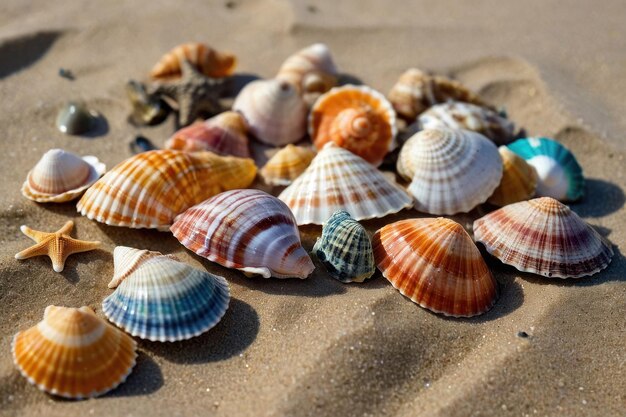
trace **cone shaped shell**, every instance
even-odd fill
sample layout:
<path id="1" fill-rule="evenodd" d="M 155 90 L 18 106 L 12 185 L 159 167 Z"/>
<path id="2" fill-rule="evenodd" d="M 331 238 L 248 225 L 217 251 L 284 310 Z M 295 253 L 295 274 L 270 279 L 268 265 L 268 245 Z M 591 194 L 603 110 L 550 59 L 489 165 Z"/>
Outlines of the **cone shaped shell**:
<path id="1" fill-rule="evenodd" d="M 485 263 L 478 249 L 462 226 L 451 220 L 443 218 L 403 220 L 386 226 L 377 231 L 372 240 L 376 262 L 384 277 L 388 279 L 394 287 L 417 304 L 434 312 L 457 317 L 469 317 L 484 313 L 492 307 L 498 295 L 497 283 Z"/>
<path id="2" fill-rule="evenodd" d="M 186 43 L 176 47 L 164 55 L 152 69 L 149 75 L 153 78 L 158 79 L 176 78 L 181 76 L 182 72 L 182 61 L 187 60 L 202 73 L 208 77 L 215 78 L 220 78 L 232 75 L 235 69 L 237 61 L 235 55 L 224 52 L 220 52 L 209 46 L 201 43 Z"/>
<path id="3" fill-rule="evenodd" d="M 320 43 L 316 43 L 301 50 L 287 58 L 278 71 L 276 78 L 287 81 L 297 87 L 302 94 L 315 92 L 320 93 L 324 93 L 337 84 L 338 72 L 329 49 L 325 44 Z"/>
<path id="4" fill-rule="evenodd" d="M 280 194 L 279 198 L 287 204 L 294 214 L 299 225 L 308 224 L 322 224 L 336 211 L 345 210 L 356 220 L 384 217 L 389 214 L 395 213 L 412 205 L 412 199 L 404 190 L 388 181 L 380 171 L 363 159 L 347 150 L 330 143 L 319 152 L 305 172 Z"/>
<path id="5" fill-rule="evenodd" d="M 370 238 L 362 225 L 350 217 L 346 211 L 338 211 L 324 224 L 321 237 L 316 242 L 313 251 L 332 277 L 344 283 L 355 282 L 363 282 L 374 274 L 376 268 Z"/>
<path id="6" fill-rule="evenodd" d="M 369 162 L 377 166 L 381 164 L 385 155 L 393 146 L 393 141 L 397 132 L 395 112 L 384 96 L 376 91 L 366 86 L 355 86 L 350 85 L 336 88 L 321 96 L 315 103 L 309 116 L 309 133 L 315 146 L 320 150 L 327 142 L 332 142 L 358 155 Z"/>
<path id="7" fill-rule="evenodd" d="M 288 185 L 305 171 L 315 156 L 315 152 L 309 148 L 296 146 L 290 144 L 276 153 L 265 165 L 260 172 L 267 184 L 274 185 Z"/>
<path id="8" fill-rule="evenodd" d="M 175 260 L 178 259 L 172 255 L 163 255 L 159 252 L 146 250 L 141 250 L 123 246 L 117 246 L 114 250 L 113 256 L 114 260 L 114 275 L 108 286 L 110 288 L 115 288 L 125 279 L 138 269 L 147 259 L 159 256 L 165 256 Z"/>
<path id="9" fill-rule="evenodd" d="M 522 158 L 510 150 L 505 146 L 500 146 L 498 150 L 503 162 L 503 175 L 500 184 L 488 200 L 491 204 L 503 206 L 532 198 L 535 192 L 537 184 L 537 174 L 534 168 L 530 165 Z"/>
<path id="10" fill-rule="evenodd" d="M 408 189 L 415 199 L 415 208 L 420 211 L 433 214 L 453 214 L 461 212 L 468 212 L 488 199 L 500 182 L 502 175 L 502 161 L 494 144 L 482 135 L 469 131 L 445 129 L 432 129 L 419 132 L 409 139 L 400 152 L 397 171 L 412 175 L 412 181 Z"/>
<path id="11" fill-rule="evenodd" d="M 78 212 L 89 218 L 110 225 L 134 228 L 155 228 L 167 231 L 175 216 L 191 206 L 225 190 L 249 186 L 256 175 L 256 167 L 251 159 L 218 156 L 209 152 L 189 153 L 171 150 L 155 150 L 136 155 L 119 164 L 88 189 L 77 205 Z"/>
<path id="12" fill-rule="evenodd" d="M 24 377 L 43 391 L 66 398 L 79 399 L 97 396 L 112 390 L 125 381 L 135 364 L 136 356 L 136 343 L 127 335 L 96 316 L 88 307 L 72 308 L 49 306 L 45 311 L 43 320 L 34 327 L 16 334 L 13 340 L 12 350 L 14 362 Z"/>
<path id="13" fill-rule="evenodd" d="M 565 205 L 550 197 L 544 197 L 508 205 L 479 219 L 474 222 L 474 230 L 475 240 L 484 244 L 488 252 L 504 263 L 513 266 L 521 271 L 529 272 L 548 277 L 569 278 L 576 278 L 595 274 L 608 266 L 613 255 L 611 245 L 607 242 L 590 226 L 580 218 Z"/>
<path id="14" fill-rule="evenodd" d="M 528 138 L 518 140 L 509 145 L 509 149 L 524 158 L 528 163 L 534 167 L 538 175 L 537 196 L 545 196 L 554 198 L 561 201 L 575 201 L 581 198 L 584 194 L 585 183 L 581 167 L 572 153 L 558 142 L 548 138 Z"/>
<path id="15" fill-rule="evenodd" d="M 221 155 L 230 155 L 249 159 L 250 155 L 247 134 L 247 126 L 244 118 L 238 112 L 227 111 L 203 122 L 199 121 L 179 130 L 166 142 L 165 147 L 168 149 L 172 149 L 191 152 L 204 151 L 209 151 Z"/>
<path id="16" fill-rule="evenodd" d="M 106 166 L 93 156 L 81 157 L 61 149 L 51 149 L 44 154 L 40 160 L 29 173 L 21 189 L 22 193 L 25 197 L 38 202 L 66 202 L 77 198 L 105 172 Z"/>
<path id="17" fill-rule="evenodd" d="M 177 217 L 171 229 L 175 237 L 186 247 L 197 254 L 226 267 L 233 268 L 252 274 L 259 274 L 266 278 L 270 277 L 285 278 L 291 277 L 306 278 L 315 269 L 309 256 L 301 245 L 299 233 L 294 217 L 287 206 L 275 197 L 258 190 L 247 189 L 224 192 L 194 207 Z"/>
<path id="18" fill-rule="evenodd" d="M 103 311 L 109 320 L 132 335 L 153 341 L 174 341 L 185 340 L 199 335 L 207 331 L 219 322 L 227 310 L 230 298 L 228 284 L 224 278 L 191 267 L 173 257 L 160 255 L 143 258 L 136 267 L 119 285 L 116 290 L 103 301 Z"/>
<path id="19" fill-rule="evenodd" d="M 242 113 L 247 121 L 250 132 L 259 140 L 272 146 L 282 146 L 290 143 L 294 143 L 301 139 L 306 133 L 306 120 L 308 108 L 295 87 L 286 81 L 272 79 L 254 81 L 246 85 L 237 97 L 233 105 L 233 109 Z"/>
<path id="20" fill-rule="evenodd" d="M 421 129 L 446 128 L 469 130 L 482 134 L 492 141 L 497 145 L 503 145 L 512 141 L 515 135 L 515 128 L 514 124 L 494 111 L 484 107 L 462 102 L 454 101 L 444 103 L 435 105 L 419 115 L 418 119 Z"/>

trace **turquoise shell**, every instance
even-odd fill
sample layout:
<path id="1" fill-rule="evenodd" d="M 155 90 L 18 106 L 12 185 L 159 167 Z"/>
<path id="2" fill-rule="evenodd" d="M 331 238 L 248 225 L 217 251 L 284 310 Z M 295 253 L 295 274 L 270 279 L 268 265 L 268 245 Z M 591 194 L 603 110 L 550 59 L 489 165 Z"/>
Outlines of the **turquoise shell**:
<path id="1" fill-rule="evenodd" d="M 509 149 L 523 158 L 536 169 L 539 178 L 536 195 L 550 197 L 563 201 L 576 201 L 584 195 L 585 182 L 582 170 L 574 155 L 565 147 L 557 141 L 542 137 L 520 139 L 508 145 Z"/>
<path id="2" fill-rule="evenodd" d="M 371 242 L 367 232 L 359 222 L 351 218 L 346 211 L 336 211 L 323 226 L 322 235 L 315 244 L 313 251 L 332 277 L 344 283 L 355 282 L 362 282 L 372 276 L 375 271 L 375 264 Z"/>
<path id="3" fill-rule="evenodd" d="M 228 307 L 230 296 L 228 284 L 224 278 L 191 267 L 183 262 L 162 255 L 147 259 L 133 272 L 119 284 L 116 290 L 103 301 L 102 305 L 104 313 L 110 321 L 134 336 L 153 341 L 177 341 L 191 338 L 207 331 L 220 321 Z"/>

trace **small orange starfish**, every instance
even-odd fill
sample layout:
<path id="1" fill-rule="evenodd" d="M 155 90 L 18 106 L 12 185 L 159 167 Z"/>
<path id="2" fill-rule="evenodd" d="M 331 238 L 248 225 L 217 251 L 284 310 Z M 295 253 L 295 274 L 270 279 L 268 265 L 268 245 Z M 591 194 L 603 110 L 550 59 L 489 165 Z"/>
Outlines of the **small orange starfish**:
<path id="1" fill-rule="evenodd" d="M 24 234 L 36 242 L 36 244 L 22 251 L 15 255 L 15 259 L 25 259 L 36 256 L 46 255 L 51 259 L 54 271 L 59 272 L 63 271 L 65 261 L 71 254 L 93 250 L 99 247 L 101 243 L 100 241 L 85 241 L 71 238 L 69 234 L 73 228 L 74 224 L 70 219 L 61 229 L 56 232 L 50 233 L 34 230 L 24 225 L 20 229 Z"/>

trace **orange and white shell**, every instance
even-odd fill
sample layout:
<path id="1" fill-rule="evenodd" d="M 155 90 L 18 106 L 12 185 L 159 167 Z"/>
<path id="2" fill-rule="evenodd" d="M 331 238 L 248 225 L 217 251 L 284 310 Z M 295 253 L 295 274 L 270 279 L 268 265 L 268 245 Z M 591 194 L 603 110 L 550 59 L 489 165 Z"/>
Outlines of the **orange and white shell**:
<path id="1" fill-rule="evenodd" d="M 226 111 L 205 121 L 198 121 L 189 126 L 183 128 L 174 133 L 170 139 L 165 143 L 165 148 L 190 152 L 205 151 L 209 151 L 221 155 L 229 155 L 246 158 L 250 157 L 249 145 L 247 134 L 248 128 L 245 119 L 240 113 L 231 111 Z"/>
<path id="2" fill-rule="evenodd" d="M 409 139 L 401 150 L 398 160 L 398 172 L 412 180 L 408 190 L 415 200 L 415 208 L 422 212 L 440 215 L 467 212 L 488 199 L 501 181 L 503 168 L 501 158 L 495 145 L 485 137 L 475 132 L 440 128 L 420 131 Z"/>
<path id="3" fill-rule="evenodd" d="M 388 97 L 398 115 L 409 121 L 415 120 L 417 116 L 433 105 L 451 100 L 459 101 L 489 107 L 481 98 L 457 81 L 448 78 L 443 76 L 434 75 L 430 75 L 416 68 L 411 68 L 404 72 L 389 92 Z"/>
<path id="4" fill-rule="evenodd" d="M 308 107 L 298 92 L 297 88 L 288 82 L 275 79 L 257 80 L 246 85 L 238 95 L 233 105 L 233 110 L 241 112 L 247 121 L 250 133 L 262 142 L 275 146 L 283 146 L 290 143 L 295 143 L 304 137 L 306 132 L 306 122 Z"/>
<path id="5" fill-rule="evenodd" d="M 252 159 L 221 156 L 208 152 L 189 153 L 175 150 L 156 150 L 138 154 L 120 163 L 89 188 L 77 205 L 78 211 L 86 217 L 109 225 L 136 228 L 155 228 L 161 230 L 168 230 L 175 216 L 197 203 L 226 190 L 249 187 L 256 175 L 256 167 Z"/>
<path id="6" fill-rule="evenodd" d="M 402 294 L 421 306 L 437 313 L 457 317 L 469 317 L 481 314 L 489 310 L 495 302 L 498 295 L 497 283 L 471 238 L 461 225 L 449 219 L 444 218 L 405 219 L 385 226 L 376 232 L 372 241 L 376 263 L 383 275 Z"/>
<path id="7" fill-rule="evenodd" d="M 136 343 L 132 338 L 100 318 L 88 307 L 73 308 L 50 306 L 45 309 L 43 320 L 35 326 L 16 334 L 13 339 L 12 350 L 14 362 L 23 376 L 40 389 L 49 393 L 66 398 L 79 399 L 101 395 L 115 388 L 126 380 L 136 362 Z"/>
<path id="8" fill-rule="evenodd" d="M 114 267 L 114 273 L 112 278 L 108 285 L 108 288 L 115 288 L 135 271 L 142 264 L 147 260 L 151 258 L 163 256 L 167 257 L 171 259 L 178 260 L 177 256 L 171 255 L 164 255 L 156 251 L 142 250 L 121 246 L 116 246 L 113 253 Z"/>
<path id="9" fill-rule="evenodd" d="M 366 86 L 358 86 L 349 85 L 335 88 L 320 97 L 313 106 L 309 118 L 309 134 L 315 146 L 320 149 L 327 143 L 332 141 L 339 146 L 349 150 L 376 166 L 380 165 L 384 157 L 395 145 L 394 139 L 397 132 L 395 111 L 385 97 L 380 93 Z"/>
<path id="10" fill-rule="evenodd" d="M 303 173 L 310 164 L 316 154 L 312 149 L 301 146 L 296 146 L 289 144 L 272 156 L 260 171 L 261 175 L 267 184 L 279 186 L 285 186 L 290 184 L 299 176 Z"/>
<path id="11" fill-rule="evenodd" d="M 399 211 L 412 205 L 412 199 L 403 189 L 388 180 L 383 174 L 367 161 L 347 150 L 338 146 L 331 142 L 325 145 L 302 175 L 301 175 L 277 197 L 285 202 L 293 212 L 298 224 L 324 224 L 337 210 L 345 210 L 356 220 L 379 218 Z"/>
<path id="12" fill-rule="evenodd" d="M 489 203 L 499 206 L 503 206 L 532 198 L 534 196 L 538 182 L 538 175 L 534 167 L 529 164 L 520 156 L 511 151 L 507 146 L 500 146 L 498 150 L 503 162 L 503 175 L 500 183 L 488 200 Z"/>
<path id="13" fill-rule="evenodd" d="M 88 156 L 80 157 L 70 152 L 59 149 L 51 149 L 45 153 L 33 169 L 29 172 L 26 181 L 22 184 L 21 192 L 27 198 L 39 202 L 53 202 L 58 203 L 70 201 L 77 198 L 104 174 L 107 167 L 94 156 Z"/>
<path id="14" fill-rule="evenodd" d="M 322 43 L 316 43 L 305 48 L 288 57 L 281 66 L 275 78 L 284 80 L 289 82 L 298 88 L 301 94 L 312 93 L 324 93 L 337 84 L 338 72 L 330 52 L 328 46 Z"/>
<path id="15" fill-rule="evenodd" d="M 237 61 L 236 56 L 230 53 L 220 52 L 205 44 L 199 43 L 187 43 L 178 46 L 166 53 L 152 69 L 149 76 L 156 79 L 179 78 L 182 74 L 182 61 L 187 60 L 202 73 L 208 77 L 215 78 L 220 78 L 229 76 L 233 74 L 236 66 Z"/>

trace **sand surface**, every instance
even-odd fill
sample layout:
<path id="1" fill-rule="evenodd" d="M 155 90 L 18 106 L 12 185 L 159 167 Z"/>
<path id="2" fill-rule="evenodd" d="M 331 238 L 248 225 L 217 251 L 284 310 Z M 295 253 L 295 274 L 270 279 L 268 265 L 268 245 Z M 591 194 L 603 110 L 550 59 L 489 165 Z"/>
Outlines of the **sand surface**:
<path id="1" fill-rule="evenodd" d="M 0 10 L 0 169 L 3 175 L 0 190 L 0 415 L 41 416 L 167 416 L 190 415 L 249 416 L 623 416 L 626 411 L 626 260 L 621 252 L 626 245 L 626 212 L 624 208 L 626 180 L 626 47 L 626 2 L 619 0 L 597 2 L 542 0 L 518 2 L 430 0 L 422 1 L 230 1 L 159 2 L 34 2 L 3 0 Z M 380 274 L 363 285 L 344 285 L 328 277 L 320 265 L 307 281 L 251 279 L 190 254 L 168 233 L 108 227 L 78 216 L 73 204 L 39 205 L 23 198 L 19 190 L 27 172 L 48 148 L 56 147 L 100 157 L 110 167 L 130 156 L 128 140 L 140 131 L 160 146 L 173 130 L 173 118 L 158 127 L 137 129 L 125 122 L 129 109 L 123 86 L 129 78 L 142 79 L 156 60 L 172 46 L 194 39 L 236 52 L 240 59 L 238 82 L 273 75 L 285 56 L 317 40 L 329 44 L 341 71 L 385 93 L 404 69 L 412 65 L 453 75 L 499 106 L 505 106 L 511 118 L 531 134 L 553 136 L 574 150 L 588 177 L 587 195 L 571 207 L 615 245 L 616 254 L 609 268 L 595 277 L 573 281 L 541 279 L 488 260 L 503 291 L 493 311 L 472 320 L 446 319 L 418 307 L 397 293 Z M 9 349 L 13 334 L 40 321 L 46 305 L 91 306 L 101 315 L 101 300 L 111 292 L 106 286 L 112 274 L 112 249 L 119 244 L 179 254 L 187 262 L 229 278 L 233 300 L 222 323 L 203 336 L 179 344 L 139 343 L 138 366 L 123 386 L 100 399 L 76 402 L 59 400 L 34 389 L 14 368 Z M 69 258 L 63 274 L 54 273 L 47 257 L 18 262 L 12 256 L 31 243 L 18 229 L 21 224 L 52 232 L 70 218 L 76 222 L 74 237 L 104 241 L 103 249 Z M 64 136 L 53 127 L 57 109 L 69 99 L 81 99 L 106 116 L 108 124 L 90 138 Z M 371 231 L 396 219 L 421 215 L 409 211 L 381 220 L 364 222 Z M 305 248 L 310 249 L 321 229 L 317 227 L 301 228 Z M 467 226 L 486 211 L 482 208 L 455 219 Z M 71 68 L 77 79 L 71 82 L 58 76 L 59 67 Z M 518 331 L 528 332 L 530 338 L 517 338 Z"/>

